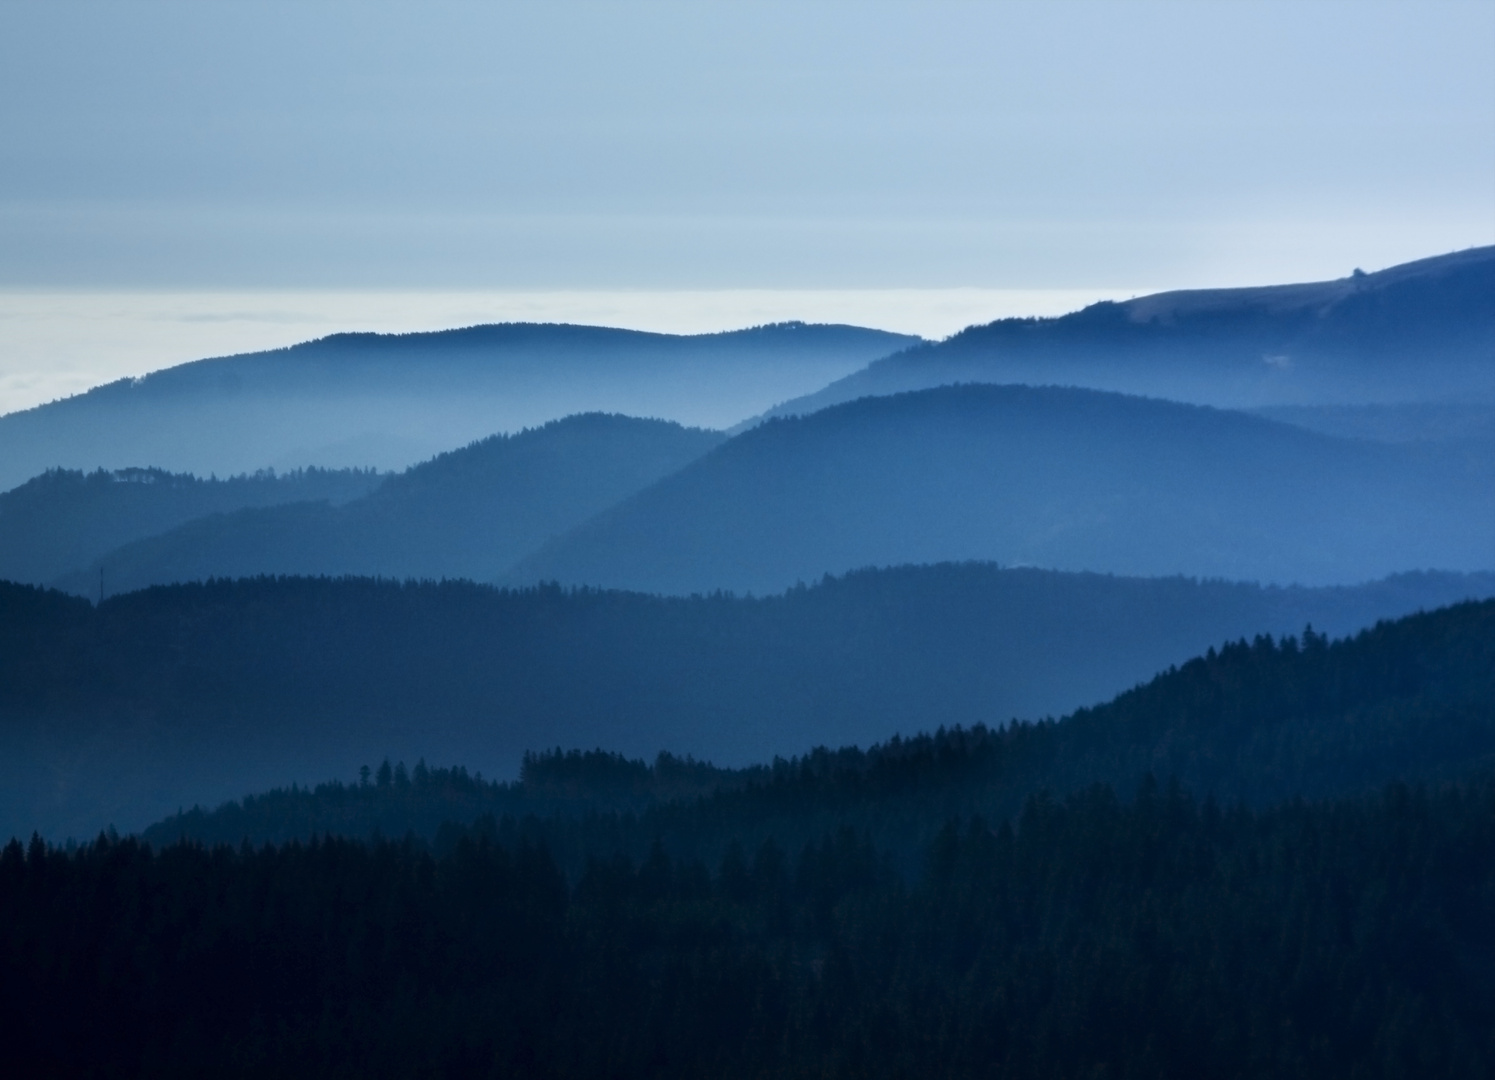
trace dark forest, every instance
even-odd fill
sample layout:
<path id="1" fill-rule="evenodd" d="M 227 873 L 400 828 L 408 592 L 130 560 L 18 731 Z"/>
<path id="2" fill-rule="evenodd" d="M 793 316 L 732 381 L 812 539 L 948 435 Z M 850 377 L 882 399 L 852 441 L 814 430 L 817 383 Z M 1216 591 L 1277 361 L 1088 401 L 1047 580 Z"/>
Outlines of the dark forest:
<path id="1" fill-rule="evenodd" d="M 663 754 L 652 765 L 603 751 L 531 753 L 517 782 L 496 784 L 456 769 L 381 764 L 349 782 L 280 791 L 163 821 L 139 839 L 105 835 L 79 846 L 13 841 L 0 856 L 0 1021 L 15 1075 L 550 1076 L 1485 1076 L 1495 1061 L 1495 770 L 1491 770 L 1495 603 L 1483 602 L 1382 624 L 1351 639 L 1260 637 L 1213 650 L 1104 705 L 1056 722 L 954 730 L 729 770 Z M 1380 782 L 1392 768 L 1411 782 Z"/>

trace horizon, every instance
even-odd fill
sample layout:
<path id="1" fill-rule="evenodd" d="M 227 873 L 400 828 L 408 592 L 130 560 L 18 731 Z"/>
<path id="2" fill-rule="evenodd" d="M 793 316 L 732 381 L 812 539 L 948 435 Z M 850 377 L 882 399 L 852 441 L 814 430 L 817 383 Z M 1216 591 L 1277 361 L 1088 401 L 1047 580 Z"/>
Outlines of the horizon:
<path id="1" fill-rule="evenodd" d="M 13 358 L 0 369 L 0 416 L 36 407 L 127 377 L 138 377 L 185 363 L 287 347 L 339 333 L 371 332 L 389 334 L 439 331 L 509 322 L 564 323 L 673 334 L 708 334 L 784 322 L 854 325 L 939 340 L 968 327 L 1001 318 L 1061 315 L 1104 299 L 1124 299 L 1163 290 L 1149 289 L 954 289 L 825 290 L 409 291 L 390 290 L 219 291 L 0 291 L 0 356 Z"/>
<path id="2" fill-rule="evenodd" d="M 1180 291 L 1211 291 L 1330 281 L 1484 246 L 1469 246 L 1417 256 L 1387 266 L 1359 267 L 1318 277 L 1145 288 L 1073 289 L 569 290 L 454 291 L 420 290 L 161 291 L 155 290 L 0 290 L 0 356 L 21 357 L 0 370 L 0 417 L 55 402 L 125 378 L 137 378 L 186 363 L 282 349 L 342 333 L 396 334 L 433 332 L 507 323 L 571 324 L 679 335 L 723 333 L 788 322 L 858 326 L 941 341 L 963 330 L 1006 318 L 1053 318 L 1096 304 Z"/>
<path id="3" fill-rule="evenodd" d="M 723 330 L 769 321 L 845 322 L 936 338 L 1006 315 L 1047 315 L 1149 292 L 1325 280 L 1495 241 L 1495 107 L 1486 78 L 1495 63 L 1495 7 L 1482 3 L 1324 5 L 1125 3 L 762 4 L 728 8 L 676 3 L 610 5 L 572 2 L 543 5 L 361 5 L 354 21 L 344 5 L 6 5 L 0 21 L 0 414 L 191 360 L 282 346 L 331 332 L 425 330 L 511 319 L 582 322 L 667 332 Z"/>

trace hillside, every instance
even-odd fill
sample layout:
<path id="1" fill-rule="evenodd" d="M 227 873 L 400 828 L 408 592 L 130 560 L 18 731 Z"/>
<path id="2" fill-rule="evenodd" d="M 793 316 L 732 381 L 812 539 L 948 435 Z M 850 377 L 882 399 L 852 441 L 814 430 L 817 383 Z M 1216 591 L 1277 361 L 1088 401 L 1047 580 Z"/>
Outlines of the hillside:
<path id="1" fill-rule="evenodd" d="M 920 344 L 876 362 L 814 393 L 776 406 L 766 416 L 803 414 L 853 399 L 963 382 L 1049 384 L 1086 387 L 1230 408 L 1480 401 L 1495 406 L 1495 247 L 1477 248 L 1328 282 L 1255 288 L 1179 291 L 1099 304 L 1059 318 L 1006 319 L 967 329 L 940 343 Z"/>
<path id="2" fill-rule="evenodd" d="M 510 436 L 495 435 L 387 478 L 375 491 L 343 505 L 311 504 L 254 509 L 205 517 L 103 554 L 85 568 L 54 580 L 59 587 L 86 595 L 102 574 L 111 592 L 125 592 L 152 584 L 265 574 L 336 575 L 493 580 L 546 541 L 685 465 L 724 440 L 721 434 L 660 421 L 584 413 Z"/>
<path id="3" fill-rule="evenodd" d="M 45 585 L 64 573 L 87 566 L 97 557 L 121 545 L 166 531 L 194 518 L 248 508 L 300 502 L 340 503 L 368 494 L 383 478 L 369 470 L 306 470 L 277 475 L 271 471 L 223 479 L 207 479 L 155 469 L 138 468 L 88 473 L 54 469 L 0 495 L 0 579 Z M 91 594 L 98 588 L 97 567 L 88 578 L 94 584 L 80 583 L 79 588 Z"/>
<path id="4" fill-rule="evenodd" d="M 0 418 L 0 488 L 11 487 L 50 468 L 112 469 L 148 465 L 207 476 L 310 465 L 400 468 L 497 432 L 512 432 L 575 413 L 598 410 L 669 419 L 706 427 L 726 427 L 787 397 L 811 391 L 917 339 L 855 327 L 787 323 L 725 333 L 683 336 L 568 325 L 508 324 L 402 335 L 340 334 L 275 351 L 198 361 L 100 387 L 80 395 Z"/>
<path id="5" fill-rule="evenodd" d="M 1099 786 L 1067 799 L 1033 798 L 1013 824 L 953 815 L 915 854 L 916 871 L 900 873 L 865 830 L 850 826 L 798 843 L 737 838 L 717 820 L 719 858 L 674 855 L 660 842 L 639 859 L 609 853 L 608 832 L 638 833 L 636 818 L 594 815 L 592 855 L 575 874 L 563 873 L 544 838 L 515 831 L 513 819 L 445 830 L 437 842 L 326 838 L 274 847 L 174 845 L 163 850 L 109 835 L 67 849 L 12 841 L 0 855 L 0 1031 L 13 1072 L 28 1076 L 171 1074 L 257 1076 L 406 1076 L 417 1063 L 435 1075 L 710 1077 L 1133 1076 L 1162 1080 L 1235 1075 L 1350 1080 L 1368 1075 L 1485 1077 L 1495 1062 L 1489 1019 L 1495 1000 L 1495 784 L 1483 776 L 1459 785 L 1390 786 L 1372 796 L 1251 810 L 1144 783 L 1130 800 Z M 793 816 L 799 786 L 788 782 L 759 793 Z M 905 808 L 873 797 L 857 819 L 882 824 Z M 76 1038 L 79 1012 L 90 1016 L 89 1038 Z"/>
<path id="6" fill-rule="evenodd" d="M 1495 402 L 1466 401 L 1456 402 L 1431 402 L 1369 405 L 1291 406 L 1263 407 L 1252 411 L 1265 417 L 1329 435 L 1394 443 L 1432 442 L 1465 444 L 1481 453 L 1495 454 Z"/>
<path id="7" fill-rule="evenodd" d="M 1385 622 L 1349 640 L 1255 638 L 1206 653 L 1101 707 L 1052 723 L 941 731 L 862 750 L 820 751 L 730 776 L 714 795 L 677 791 L 711 771 L 663 757 L 652 769 L 605 754 L 532 757 L 518 786 L 485 785 L 459 771 L 381 767 L 373 781 L 273 793 L 207 814 L 182 814 L 152 831 L 163 848 L 108 835 L 68 848 L 13 841 L 0 853 L 0 958 L 12 989 L 0 1019 L 10 1056 L 39 1073 L 132 1071 L 141 1060 L 205 1072 L 223 1049 L 289 1075 L 324 1075 L 352 1064 L 363 1075 L 415 1057 L 461 1075 L 477 1060 L 503 1071 L 779 1077 L 804 1064 L 834 1076 L 851 1059 L 859 1076 L 984 1075 L 995 1065 L 1033 1076 L 1105 1076 L 1141 1059 L 1147 1076 L 1484 1076 L 1495 1057 L 1487 1016 L 1495 1005 L 1495 720 L 1495 601 Z M 484 816 L 399 840 L 307 832 L 384 822 L 442 803 L 488 803 Z M 638 813 L 596 806 L 626 788 L 653 786 L 662 798 Z M 86 1040 L 66 1039 L 80 1007 L 103 1017 Z M 241 843 L 269 832 L 302 836 L 290 843 Z M 1130 785 L 1095 782 L 1157 770 Z M 557 787 L 579 796 L 557 809 Z"/>
<path id="8" fill-rule="evenodd" d="M 756 427 L 524 560 L 506 579 L 517 584 L 545 580 L 672 593 L 719 589 L 771 591 L 861 566 L 977 559 L 1061 569 L 1323 584 L 1364 580 L 1408 569 L 1483 570 L 1495 566 L 1495 459 L 1464 444 L 1392 446 L 1325 436 L 1245 414 L 1087 390 L 1040 387 L 965 385 L 866 399 Z"/>
<path id="9" fill-rule="evenodd" d="M 1276 640 L 1264 635 L 1211 649 L 1106 702 L 1055 721 L 943 729 L 867 747 L 819 748 L 796 757 L 729 771 L 662 753 L 652 765 L 599 751 L 528 755 L 517 782 L 484 781 L 459 770 L 383 766 L 360 781 L 280 789 L 172 816 L 144 831 L 144 839 L 162 845 L 185 837 L 204 844 L 280 843 L 322 835 L 369 838 L 413 834 L 435 842 L 445 825 L 497 821 L 511 843 L 521 834 L 544 845 L 572 877 L 583 873 L 589 858 L 646 858 L 651 845 L 661 842 L 672 857 L 718 862 L 732 839 L 754 847 L 772 838 L 793 848 L 849 827 L 866 836 L 905 872 L 918 874 L 917 854 L 951 818 L 977 815 L 992 823 L 1015 820 L 1033 795 L 1064 796 L 1099 783 L 1129 794 L 1151 777 L 1221 802 L 1268 806 L 1298 798 L 1319 799 L 1369 793 L 1390 782 L 1449 783 L 1495 773 L 1495 602 L 1463 604 L 1386 623 L 1339 641 L 1311 632 Z M 610 828 L 596 827 L 596 814 L 619 815 Z"/>
<path id="10" fill-rule="evenodd" d="M 1294 632 L 1310 622 L 1321 631 L 1343 634 L 1381 618 L 1495 593 L 1491 576 L 1414 575 L 1343 589 L 1265 589 L 1249 585 L 946 565 L 854 574 L 759 600 L 721 596 L 680 599 L 551 588 L 511 592 L 460 583 L 403 585 L 365 580 L 267 579 L 170 587 L 111 597 L 97 608 L 83 600 L 19 586 L 0 587 L 0 829 L 90 835 L 107 822 L 131 829 L 182 806 L 211 803 L 274 785 L 344 776 L 384 758 L 462 763 L 492 775 L 513 776 L 528 749 L 601 746 L 638 757 L 666 750 L 733 767 L 818 745 L 867 744 L 903 732 L 1062 714 L 1096 703 L 1212 646 L 1249 634 Z"/>
<path id="11" fill-rule="evenodd" d="M 720 1076 L 989 1074 L 994 1068 L 1030 1076 L 1486 1076 L 1495 1057 L 1489 1022 L 1495 991 L 1495 600 L 1386 621 L 1348 640 L 1258 636 L 1211 650 L 1098 707 L 1055 721 L 951 729 L 728 772 L 662 754 L 652 768 L 610 753 L 530 755 L 517 785 L 493 785 L 459 770 L 382 766 L 355 784 L 283 789 L 207 812 L 180 813 L 149 831 L 158 846 L 103 831 L 84 844 L 10 841 L 0 852 L 0 1030 L 12 1070 L 28 1075 L 218 1074 L 226 1056 L 246 1076 L 407 1075 L 413 1062 L 443 1074 Z M 60 599 L 30 589 L 14 598 L 34 611 Z M 92 1018 L 88 1038 L 72 1038 L 80 1010 Z"/>

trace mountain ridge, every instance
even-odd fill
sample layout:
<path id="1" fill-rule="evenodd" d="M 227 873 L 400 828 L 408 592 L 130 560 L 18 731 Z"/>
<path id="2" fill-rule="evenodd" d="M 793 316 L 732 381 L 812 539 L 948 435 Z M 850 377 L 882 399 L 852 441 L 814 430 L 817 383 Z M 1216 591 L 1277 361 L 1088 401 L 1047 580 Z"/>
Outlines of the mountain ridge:
<path id="1" fill-rule="evenodd" d="M 1369 579 L 1409 568 L 1488 569 L 1495 547 L 1495 465 L 1484 455 L 1457 447 L 1397 446 L 1326 436 L 1250 414 L 1085 389 L 962 384 L 859 399 L 804 416 L 780 417 L 740 434 L 683 469 L 540 549 L 505 577 L 510 585 L 546 580 L 674 593 L 717 589 L 771 591 L 860 566 L 976 559 L 1053 568 L 1319 584 Z"/>
<path id="2" fill-rule="evenodd" d="M 703 335 L 675 335 L 564 324 L 511 323 L 400 335 L 340 334 L 275 350 L 202 360 L 111 383 L 43 406 L 0 416 L 0 488 L 13 486 L 49 468 L 116 468 L 145 465 L 204 475 L 312 465 L 400 468 L 497 432 L 515 431 L 579 412 L 603 411 L 674 420 L 693 426 L 725 427 L 791 393 L 812 390 L 918 338 L 858 327 L 788 323 Z"/>
<path id="3" fill-rule="evenodd" d="M 1004 319 L 969 327 L 941 341 L 910 346 L 802 398 L 786 401 L 738 428 L 775 416 L 802 414 L 871 394 L 885 394 L 960 382 L 1055 384 L 1115 391 L 1234 408 L 1304 405 L 1348 405 L 1479 399 L 1495 409 L 1495 247 L 1478 247 L 1327 282 L 1226 289 L 1178 290 L 1121 301 L 1104 301 L 1061 317 Z"/>
<path id="4" fill-rule="evenodd" d="M 186 522 L 103 553 L 90 564 L 49 582 L 69 591 L 86 595 L 102 572 L 117 593 L 172 582 L 269 574 L 492 579 L 547 540 L 695 459 L 722 441 L 723 435 L 667 422 L 598 413 L 577 414 L 511 435 L 493 435 L 384 478 L 376 488 L 339 506 L 312 503 L 241 509 Z"/>

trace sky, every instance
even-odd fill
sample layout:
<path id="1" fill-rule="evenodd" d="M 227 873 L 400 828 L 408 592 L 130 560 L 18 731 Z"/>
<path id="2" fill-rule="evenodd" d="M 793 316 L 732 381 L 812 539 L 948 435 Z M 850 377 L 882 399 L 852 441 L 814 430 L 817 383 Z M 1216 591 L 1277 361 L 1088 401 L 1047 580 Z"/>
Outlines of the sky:
<path id="1" fill-rule="evenodd" d="M 337 329 L 415 329 L 526 317 L 690 331 L 790 318 L 858 321 L 940 337 L 972 322 L 1158 290 L 1319 279 L 1495 241 L 1495 2 L 996 2 L 837 0 L 653 3 L 548 0 L 532 3 L 105 2 L 0 0 L 0 412 L 185 359 L 301 340 Z"/>

